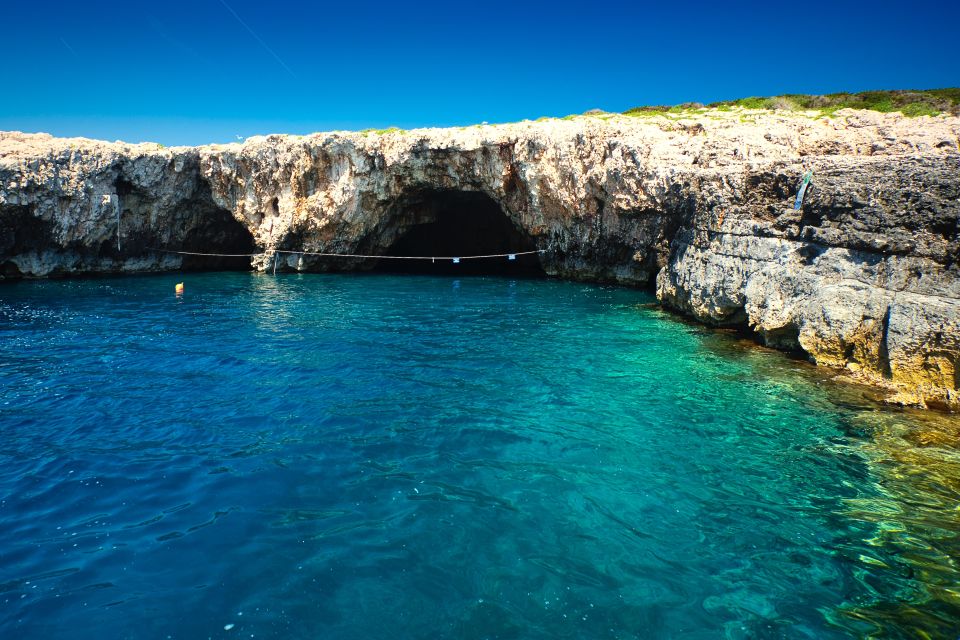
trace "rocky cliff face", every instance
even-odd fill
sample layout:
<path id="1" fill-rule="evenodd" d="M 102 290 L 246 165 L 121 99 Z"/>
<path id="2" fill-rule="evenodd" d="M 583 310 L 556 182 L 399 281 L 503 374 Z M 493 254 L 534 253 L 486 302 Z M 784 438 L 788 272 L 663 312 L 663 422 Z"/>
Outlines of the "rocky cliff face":
<path id="1" fill-rule="evenodd" d="M 377 266 L 376 259 L 319 257 L 301 251 L 380 255 L 418 248 L 483 253 L 497 245 L 508 251 L 538 248 L 541 268 L 550 275 L 655 287 L 662 304 L 714 325 L 749 326 L 768 345 L 805 351 L 816 363 L 845 369 L 897 391 L 894 400 L 960 408 L 960 119 L 949 117 L 907 119 L 895 114 L 847 112 L 830 119 L 768 113 L 707 111 L 688 116 L 580 117 L 573 120 L 384 133 L 341 133 L 253 138 L 242 144 L 172 149 L 13 133 L 0 134 L 0 272 L 7 277 L 197 268 L 247 267 L 292 270 L 362 269 Z M 477 246 L 455 246 L 415 245 L 419 232 L 455 215 L 469 230 Z M 812 186 L 800 212 L 792 208 L 797 185 L 805 167 L 814 171 Z M 259 255 L 235 258 L 185 256 L 157 250 Z"/>

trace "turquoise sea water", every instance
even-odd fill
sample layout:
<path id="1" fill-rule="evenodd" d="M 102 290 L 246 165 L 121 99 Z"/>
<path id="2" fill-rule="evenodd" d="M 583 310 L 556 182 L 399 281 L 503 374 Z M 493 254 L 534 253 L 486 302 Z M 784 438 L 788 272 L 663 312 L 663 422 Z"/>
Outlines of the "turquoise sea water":
<path id="1" fill-rule="evenodd" d="M 957 423 L 951 416 L 887 411 L 799 362 L 678 321 L 654 307 L 644 292 L 553 281 L 353 275 L 194 274 L 129 278 L 21 283 L 0 287 L 0 638 L 772 638 L 957 636 L 960 632 Z M 172 295 L 179 279 L 187 281 L 183 297 Z"/>

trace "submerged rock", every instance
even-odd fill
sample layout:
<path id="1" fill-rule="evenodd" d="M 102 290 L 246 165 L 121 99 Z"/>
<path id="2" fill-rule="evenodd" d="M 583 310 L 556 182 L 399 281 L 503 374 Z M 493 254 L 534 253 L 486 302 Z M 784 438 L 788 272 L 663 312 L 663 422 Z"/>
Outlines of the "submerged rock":
<path id="1" fill-rule="evenodd" d="M 950 116 L 907 118 L 898 115 L 843 110 L 833 118 L 737 110 L 730 112 L 705 110 L 691 114 L 652 114 L 636 117 L 595 114 L 571 119 L 461 128 L 257 137 L 238 144 L 172 148 L 56 138 L 41 134 L 0 133 L 0 278 L 196 268 L 245 268 L 313 271 L 375 268 L 377 259 L 316 257 L 305 252 L 381 255 L 402 252 L 431 255 L 540 250 L 539 265 L 550 276 L 655 286 L 662 304 L 711 324 L 750 327 L 768 346 L 805 352 L 818 364 L 841 368 L 896 390 L 895 402 L 960 408 L 960 119 Z M 419 233 L 433 223 L 457 229 L 486 216 L 508 220 L 478 222 L 463 234 Z M 814 176 L 800 211 L 793 208 L 797 187 L 806 169 Z M 190 256 L 161 251 L 236 254 L 240 257 Z"/>

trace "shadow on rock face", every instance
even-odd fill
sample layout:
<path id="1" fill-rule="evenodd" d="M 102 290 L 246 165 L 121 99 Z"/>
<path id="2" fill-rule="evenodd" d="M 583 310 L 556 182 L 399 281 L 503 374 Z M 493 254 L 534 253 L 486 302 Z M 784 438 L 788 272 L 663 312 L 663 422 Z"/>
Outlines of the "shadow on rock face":
<path id="1" fill-rule="evenodd" d="M 31 251 L 39 251 L 47 248 L 50 242 L 50 226 L 48 222 L 36 217 L 28 206 L 16 205 L 0 206 L 0 255 L 14 255 Z"/>

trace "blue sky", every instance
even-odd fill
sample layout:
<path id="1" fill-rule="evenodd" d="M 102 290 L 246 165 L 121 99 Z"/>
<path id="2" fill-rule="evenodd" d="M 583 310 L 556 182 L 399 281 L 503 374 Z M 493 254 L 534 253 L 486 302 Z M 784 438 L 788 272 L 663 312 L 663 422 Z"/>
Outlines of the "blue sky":
<path id="1" fill-rule="evenodd" d="M 7 63 L 0 87 L 0 128 L 133 141 L 151 140 L 170 145 L 228 141 L 264 132 L 304 133 L 341 128 L 448 126 L 580 113 L 588 109 L 622 110 L 641 104 L 671 104 L 783 93 L 821 93 L 890 88 L 930 88 L 960 85 L 960 55 L 956 38 L 960 3 L 943 0 L 903 2 L 719 2 L 577 2 L 461 2 L 379 3 L 351 0 L 334 3 L 222 0 L 63 3 L 20 0 L 6 4 L 0 29 L 0 55 Z"/>

